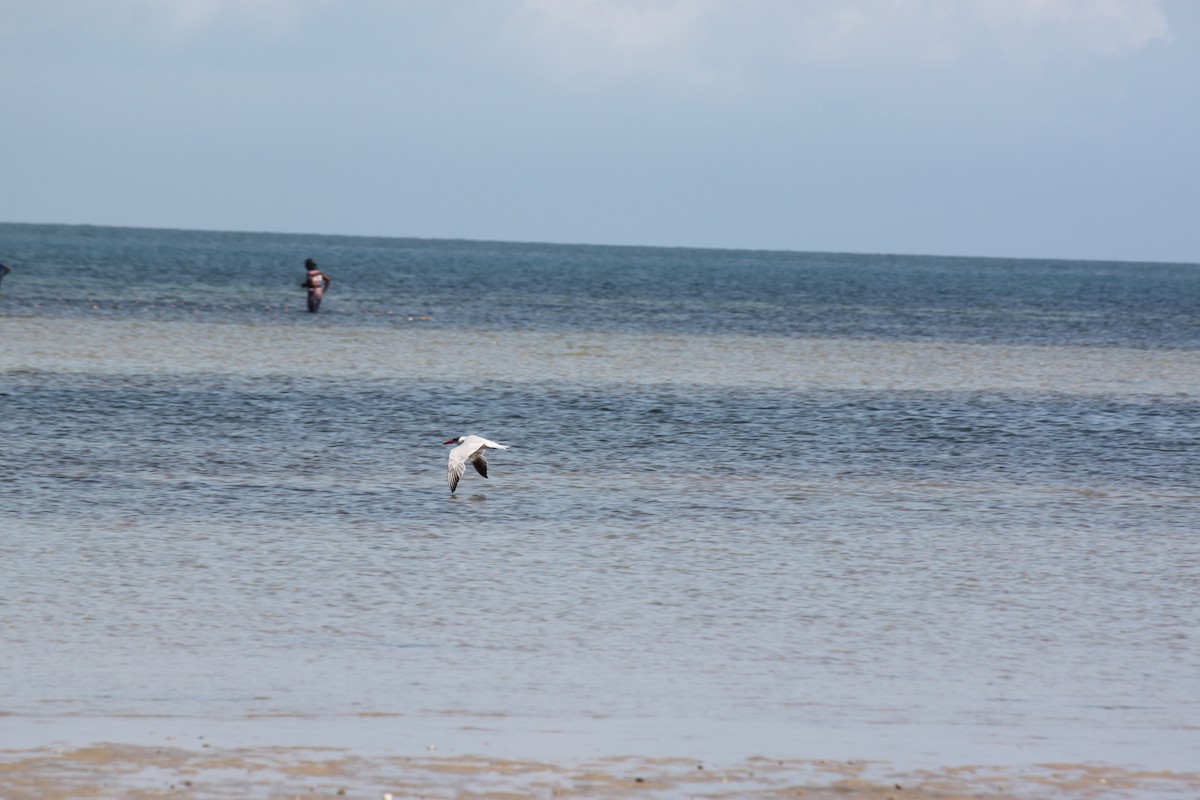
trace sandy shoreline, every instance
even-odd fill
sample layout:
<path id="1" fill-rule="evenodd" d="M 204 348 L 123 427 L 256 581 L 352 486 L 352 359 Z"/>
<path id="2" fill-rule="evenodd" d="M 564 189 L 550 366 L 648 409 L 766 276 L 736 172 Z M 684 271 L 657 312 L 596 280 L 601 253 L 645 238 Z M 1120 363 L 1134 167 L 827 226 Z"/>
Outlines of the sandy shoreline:
<path id="1" fill-rule="evenodd" d="M 89 746 L 0 751 L 0 780 L 6 800 L 86 798 L 385 798 L 460 798 L 554 797 L 559 798 L 683 797 L 730 798 L 907 798 L 911 800 L 962 798 L 1092 798 L 1195 797 L 1200 790 L 1200 773 L 1137 771 L 1098 765 L 1046 764 L 1019 768 L 970 765 L 911 771 L 894 770 L 881 763 L 858 761 L 748 759 L 734 765 L 715 765 L 684 758 L 613 757 L 570 763 L 463 756 L 362 756 L 345 749 L 298 747 L 212 748 L 205 744 L 196 749 L 103 743 Z"/>

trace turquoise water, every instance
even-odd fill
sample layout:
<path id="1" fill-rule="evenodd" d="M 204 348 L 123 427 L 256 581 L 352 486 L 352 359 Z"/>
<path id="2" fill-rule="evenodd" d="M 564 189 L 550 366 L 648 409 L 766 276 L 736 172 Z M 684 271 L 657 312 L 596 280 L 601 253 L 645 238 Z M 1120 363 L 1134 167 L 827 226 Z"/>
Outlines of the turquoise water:
<path id="1" fill-rule="evenodd" d="M 1 225 L 2 259 L 15 266 L 0 295 L 0 605 L 0 747 L 119 738 L 143 742 L 198 729 L 228 741 L 424 748 L 533 756 L 551 753 L 884 758 L 906 763 L 1093 761 L 1187 770 L 1199 763 L 1200 673 L 1200 466 L 1200 266 L 617 248 Z M 468 432 L 513 445 L 492 457 L 489 480 L 469 473 L 453 497 L 445 484 L 445 439 Z M 321 314 L 307 315 L 299 283 L 309 255 L 335 278 Z"/>

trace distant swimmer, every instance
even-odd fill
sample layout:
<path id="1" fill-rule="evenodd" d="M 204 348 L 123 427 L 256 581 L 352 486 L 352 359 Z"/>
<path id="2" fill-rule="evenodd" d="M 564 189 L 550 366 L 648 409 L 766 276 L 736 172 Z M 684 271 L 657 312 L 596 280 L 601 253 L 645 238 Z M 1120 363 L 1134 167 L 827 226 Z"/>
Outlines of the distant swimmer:
<path id="1" fill-rule="evenodd" d="M 0 262 L 0 281 L 2 281 L 3 277 L 12 272 L 12 269 L 4 263 Z"/>
<path id="2" fill-rule="evenodd" d="M 305 263 L 307 273 L 305 279 L 300 285 L 308 290 L 307 301 L 309 312 L 314 313 L 318 312 L 324 293 L 331 285 L 332 281 L 331 277 L 319 269 L 314 259 L 308 258 Z"/>
<path id="3" fill-rule="evenodd" d="M 468 435 L 447 440 L 443 443 L 459 445 L 450 451 L 448 463 L 448 482 L 452 495 L 465 471 L 468 459 L 482 477 L 487 478 L 487 461 L 484 453 L 484 449 L 508 449 L 508 446 L 502 445 L 475 435 Z"/>

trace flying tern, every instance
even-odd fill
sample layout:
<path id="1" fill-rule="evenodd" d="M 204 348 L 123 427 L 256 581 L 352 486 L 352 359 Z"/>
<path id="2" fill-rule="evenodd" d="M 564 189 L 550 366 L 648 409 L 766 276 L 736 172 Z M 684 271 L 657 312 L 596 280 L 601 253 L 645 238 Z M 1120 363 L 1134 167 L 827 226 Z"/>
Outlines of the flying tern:
<path id="1" fill-rule="evenodd" d="M 482 477 L 487 478 L 487 462 L 484 450 L 489 449 L 508 449 L 508 447 L 475 435 L 467 435 L 447 440 L 443 444 L 457 444 L 449 453 L 447 478 L 451 493 L 454 492 L 465 470 L 468 459 Z"/>

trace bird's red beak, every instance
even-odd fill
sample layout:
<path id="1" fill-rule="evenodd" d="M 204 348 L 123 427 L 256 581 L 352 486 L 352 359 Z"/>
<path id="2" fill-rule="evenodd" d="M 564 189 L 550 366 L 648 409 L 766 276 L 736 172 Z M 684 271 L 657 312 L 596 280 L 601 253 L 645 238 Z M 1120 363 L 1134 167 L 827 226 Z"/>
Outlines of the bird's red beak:
<path id="1" fill-rule="evenodd" d="M 442 443 L 445 445 L 457 443 L 457 439 L 450 439 Z"/>

